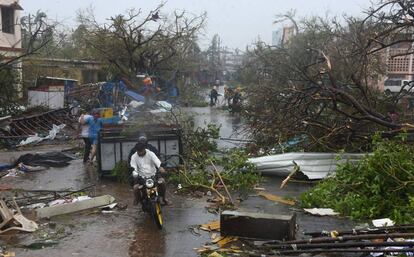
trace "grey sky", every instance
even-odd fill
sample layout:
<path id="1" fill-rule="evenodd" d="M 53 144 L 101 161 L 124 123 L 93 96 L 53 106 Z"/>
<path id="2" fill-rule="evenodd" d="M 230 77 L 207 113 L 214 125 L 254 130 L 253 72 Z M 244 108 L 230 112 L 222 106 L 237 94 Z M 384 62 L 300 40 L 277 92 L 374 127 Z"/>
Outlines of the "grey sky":
<path id="1" fill-rule="evenodd" d="M 168 13 L 174 10 L 185 10 L 191 13 L 198 14 L 206 11 L 208 16 L 207 26 L 205 32 L 205 37 L 201 39 L 203 46 L 216 33 L 220 35 L 223 44 L 232 48 L 239 48 L 244 49 L 246 45 L 256 41 L 259 37 L 264 41 L 270 43 L 272 31 L 277 27 L 272 24 L 276 14 L 285 12 L 291 9 L 297 9 L 298 16 L 321 15 L 338 15 L 342 14 L 355 15 L 361 15 L 363 9 L 370 5 L 370 0 L 169 0 L 163 10 L 164 13 Z M 99 21 L 104 21 L 105 18 L 121 13 L 128 9 L 132 8 L 141 9 L 146 13 L 158 5 L 161 2 L 157 0 L 120 0 L 116 1 L 110 0 L 20 0 L 25 14 L 30 13 L 34 13 L 39 9 L 46 12 L 50 18 L 55 19 L 69 26 L 76 26 L 76 14 L 77 10 L 93 6 L 96 16 Z"/>

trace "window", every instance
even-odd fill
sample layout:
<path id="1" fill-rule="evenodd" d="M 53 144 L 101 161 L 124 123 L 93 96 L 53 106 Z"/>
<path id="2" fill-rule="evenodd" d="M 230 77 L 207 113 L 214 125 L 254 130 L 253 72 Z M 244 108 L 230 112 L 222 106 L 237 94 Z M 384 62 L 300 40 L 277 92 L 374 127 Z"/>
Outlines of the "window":
<path id="1" fill-rule="evenodd" d="M 14 34 L 14 9 L 9 7 L 3 7 L 1 8 L 2 24 L 2 31 L 3 33 L 7 33 Z"/>
<path id="2" fill-rule="evenodd" d="M 83 82 L 86 83 L 91 83 L 96 82 L 95 78 L 96 72 L 97 71 L 91 70 L 82 70 Z"/>
<path id="3" fill-rule="evenodd" d="M 384 86 L 401 86 L 402 81 L 400 80 L 386 80 L 384 84 L 386 85 Z"/>

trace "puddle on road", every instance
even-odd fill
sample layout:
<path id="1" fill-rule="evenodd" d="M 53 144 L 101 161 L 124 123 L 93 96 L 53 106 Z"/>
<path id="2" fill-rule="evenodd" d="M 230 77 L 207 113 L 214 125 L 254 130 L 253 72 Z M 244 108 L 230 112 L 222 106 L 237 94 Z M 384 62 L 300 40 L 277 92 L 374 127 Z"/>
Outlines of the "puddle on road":
<path id="1" fill-rule="evenodd" d="M 160 230 L 156 228 L 154 223 L 149 217 L 145 217 L 143 221 L 136 226 L 135 227 L 135 235 L 132 243 L 129 249 L 129 257 L 161 257 L 165 256 L 166 248 L 166 239 L 165 230 Z M 145 215 L 147 214 L 141 213 L 139 215 Z"/>
<path id="2" fill-rule="evenodd" d="M 209 233 L 205 233 L 201 232 L 200 236 L 196 236 L 190 232 L 189 227 L 207 222 L 217 218 L 217 217 L 207 212 L 204 207 L 205 202 L 199 199 L 191 200 L 184 197 L 175 195 L 172 199 L 174 205 L 163 208 L 163 214 L 165 223 L 163 229 L 159 230 L 147 214 L 140 212 L 137 215 L 143 218 L 135 224 L 135 235 L 129 249 L 129 256 L 134 257 L 153 257 L 176 256 L 185 257 L 196 256 L 194 249 L 199 247 L 209 240 Z"/>

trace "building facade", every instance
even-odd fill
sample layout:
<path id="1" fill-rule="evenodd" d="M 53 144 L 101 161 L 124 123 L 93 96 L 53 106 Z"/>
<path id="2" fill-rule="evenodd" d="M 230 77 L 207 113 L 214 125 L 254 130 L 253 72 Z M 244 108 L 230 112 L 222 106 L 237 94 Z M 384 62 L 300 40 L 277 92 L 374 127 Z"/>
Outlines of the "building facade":
<path id="1" fill-rule="evenodd" d="M 104 70 L 104 63 L 96 61 L 86 60 L 63 59 L 49 58 L 40 58 L 31 57 L 23 59 L 23 83 L 26 88 L 31 88 L 37 86 L 36 83 L 39 77 L 56 77 L 77 80 L 79 84 L 94 83 L 107 80 L 107 74 Z"/>
<path id="2" fill-rule="evenodd" d="M 22 53 L 22 41 L 20 19 L 20 11 L 23 10 L 22 8 L 16 0 L 0 0 L 0 10 L 1 22 L 0 45 L 0 53 L 7 58 L 12 58 L 18 56 Z"/>
<path id="3" fill-rule="evenodd" d="M 411 53 L 414 46 L 410 43 L 400 43 L 393 46 L 387 50 L 386 57 L 386 76 L 383 85 L 382 90 L 386 91 L 395 92 L 399 92 L 404 85 L 408 82 L 414 80 L 414 64 L 413 66 L 414 55 Z"/>
<path id="4" fill-rule="evenodd" d="M 278 47 L 282 47 L 288 43 L 292 37 L 296 34 L 296 30 L 294 26 L 284 26 L 284 27 L 272 32 L 272 46 Z"/>
<path id="5" fill-rule="evenodd" d="M 24 9 L 19 5 L 19 0 L 0 0 L 0 16 L 1 22 L 0 45 L 0 56 L 1 54 L 0 62 L 6 62 L 11 60 L 23 54 L 22 43 L 22 37 L 20 19 L 20 11 Z M 21 61 L 17 61 L 12 63 L 13 67 L 17 72 L 18 80 L 20 81 L 22 77 Z M 18 82 L 15 86 L 18 93 L 19 98 L 23 97 L 22 83 Z"/>

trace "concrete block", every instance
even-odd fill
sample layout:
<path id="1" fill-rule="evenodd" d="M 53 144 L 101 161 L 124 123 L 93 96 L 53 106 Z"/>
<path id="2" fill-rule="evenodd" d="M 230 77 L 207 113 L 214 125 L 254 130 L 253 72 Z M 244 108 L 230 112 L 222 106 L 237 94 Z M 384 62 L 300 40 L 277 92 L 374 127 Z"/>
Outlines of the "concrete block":
<path id="1" fill-rule="evenodd" d="M 279 240 L 291 240 L 295 239 L 296 215 L 277 215 L 261 213 L 240 212 L 234 211 L 223 211 L 220 216 L 220 230 L 222 236 L 235 236 L 258 239 Z"/>

